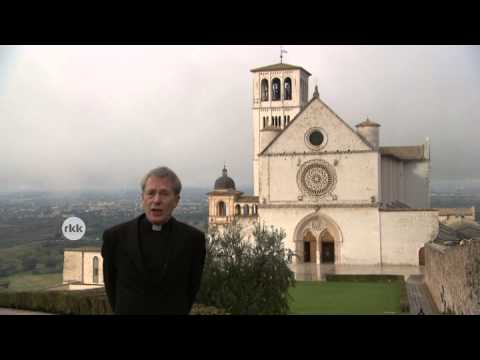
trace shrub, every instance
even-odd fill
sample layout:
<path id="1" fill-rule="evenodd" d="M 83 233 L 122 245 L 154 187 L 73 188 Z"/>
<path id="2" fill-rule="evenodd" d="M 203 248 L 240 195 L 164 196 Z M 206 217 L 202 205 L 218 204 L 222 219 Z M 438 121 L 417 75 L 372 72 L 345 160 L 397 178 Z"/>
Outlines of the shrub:
<path id="1" fill-rule="evenodd" d="M 201 286 L 197 298 L 199 302 L 221 308 L 232 314 L 287 314 L 289 310 L 289 295 L 288 290 L 295 282 L 293 273 L 288 266 L 288 260 L 291 255 L 283 246 L 283 241 L 285 233 L 272 227 L 268 228 L 264 225 L 257 225 L 252 233 L 253 241 L 244 240 L 242 227 L 237 223 L 233 223 L 226 226 L 222 232 L 214 228 L 208 235 L 207 252 Z"/>
<path id="2" fill-rule="evenodd" d="M 0 307 L 4 307 L 45 312 L 54 314 L 73 315 L 107 315 L 112 313 L 111 308 L 108 302 L 104 288 L 97 289 L 68 291 L 28 291 L 20 292 L 0 293 Z M 224 310 L 213 307 L 200 304 L 194 304 L 190 315 L 223 315 L 227 313 Z"/>

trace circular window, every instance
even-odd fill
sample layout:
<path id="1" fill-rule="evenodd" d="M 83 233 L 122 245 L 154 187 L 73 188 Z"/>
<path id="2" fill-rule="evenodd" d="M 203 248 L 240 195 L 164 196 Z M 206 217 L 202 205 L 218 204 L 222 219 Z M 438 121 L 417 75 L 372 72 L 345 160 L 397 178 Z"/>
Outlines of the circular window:
<path id="1" fill-rule="evenodd" d="M 313 150 L 319 150 L 325 146 L 327 138 L 323 130 L 319 128 L 310 128 L 305 135 L 305 140 L 308 147 Z"/>
<path id="2" fill-rule="evenodd" d="M 320 131 L 316 130 L 310 133 L 309 138 L 310 143 L 315 146 L 320 146 L 323 142 L 324 138 L 322 133 Z"/>

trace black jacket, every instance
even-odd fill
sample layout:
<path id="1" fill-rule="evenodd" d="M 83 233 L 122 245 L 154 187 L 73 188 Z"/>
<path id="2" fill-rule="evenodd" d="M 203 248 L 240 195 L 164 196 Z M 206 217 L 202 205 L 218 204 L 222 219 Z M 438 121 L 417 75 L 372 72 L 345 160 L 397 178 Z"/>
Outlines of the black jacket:
<path id="1" fill-rule="evenodd" d="M 143 261 L 139 241 L 139 227 L 140 221 L 145 215 L 145 213 L 133 220 L 113 227 L 104 232 L 102 250 L 104 283 L 108 299 L 115 314 L 188 314 L 191 309 L 200 285 L 206 250 L 206 243 L 204 233 L 186 224 L 179 222 L 172 218 L 171 233 L 168 239 L 168 248 L 165 265 L 155 272 L 148 271 Z"/>

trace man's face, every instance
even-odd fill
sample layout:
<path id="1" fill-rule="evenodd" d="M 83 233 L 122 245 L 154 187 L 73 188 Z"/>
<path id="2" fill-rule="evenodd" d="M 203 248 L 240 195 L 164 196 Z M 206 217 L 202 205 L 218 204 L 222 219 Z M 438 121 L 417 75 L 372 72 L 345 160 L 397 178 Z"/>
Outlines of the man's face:
<path id="1" fill-rule="evenodd" d="M 181 196 L 175 194 L 173 190 L 173 185 L 168 178 L 160 178 L 151 176 L 146 180 L 145 189 L 142 195 L 143 206 L 147 219 L 153 224 L 159 225 L 167 222 L 170 218 L 173 211 L 176 207 Z"/>

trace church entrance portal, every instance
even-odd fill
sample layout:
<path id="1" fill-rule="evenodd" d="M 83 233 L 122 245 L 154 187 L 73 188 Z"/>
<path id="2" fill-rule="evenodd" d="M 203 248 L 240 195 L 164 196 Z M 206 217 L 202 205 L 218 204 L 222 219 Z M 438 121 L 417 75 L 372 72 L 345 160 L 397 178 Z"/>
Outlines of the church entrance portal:
<path id="1" fill-rule="evenodd" d="M 295 252 L 297 256 L 295 261 L 306 263 L 323 264 L 331 264 L 340 263 L 340 257 L 342 238 L 341 232 L 335 222 L 327 216 L 322 214 L 315 213 L 309 215 L 300 221 L 297 226 L 294 233 L 295 243 Z"/>

